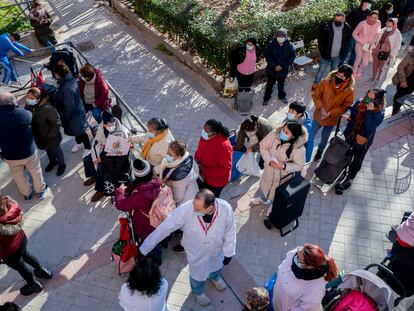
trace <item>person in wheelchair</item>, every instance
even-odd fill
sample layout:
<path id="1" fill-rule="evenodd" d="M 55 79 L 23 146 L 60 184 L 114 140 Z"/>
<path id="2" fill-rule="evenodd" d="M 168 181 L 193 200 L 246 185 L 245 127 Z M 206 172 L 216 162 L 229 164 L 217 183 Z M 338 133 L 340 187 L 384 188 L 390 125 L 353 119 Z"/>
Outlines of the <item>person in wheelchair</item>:
<path id="1" fill-rule="evenodd" d="M 128 131 L 115 116 L 105 110 L 102 114 L 102 122 L 99 126 L 95 137 L 92 144 L 92 149 L 90 154 L 86 155 L 83 159 L 85 175 L 88 179 L 84 182 L 84 186 L 89 186 L 95 184 L 96 193 L 92 197 L 91 202 L 96 202 L 103 198 L 106 194 L 111 195 L 119 185 L 119 183 L 128 181 L 130 171 L 131 167 L 129 157 L 129 135 Z M 114 137 L 120 137 L 116 140 Z"/>

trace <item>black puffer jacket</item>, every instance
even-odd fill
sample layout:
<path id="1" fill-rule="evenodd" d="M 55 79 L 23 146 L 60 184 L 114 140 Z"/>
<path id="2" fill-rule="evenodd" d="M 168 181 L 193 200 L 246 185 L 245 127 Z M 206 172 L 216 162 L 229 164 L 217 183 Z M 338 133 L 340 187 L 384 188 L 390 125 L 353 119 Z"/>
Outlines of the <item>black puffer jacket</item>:
<path id="1" fill-rule="evenodd" d="M 318 38 L 318 46 L 320 53 L 321 57 L 327 60 L 331 60 L 331 53 L 334 36 L 334 31 L 333 26 L 331 22 L 325 24 L 321 27 L 320 32 Z M 342 33 L 342 37 L 340 54 L 341 62 L 345 59 L 349 49 L 349 43 L 351 39 L 352 33 L 351 28 L 349 24 L 345 22 L 343 26 Z"/>

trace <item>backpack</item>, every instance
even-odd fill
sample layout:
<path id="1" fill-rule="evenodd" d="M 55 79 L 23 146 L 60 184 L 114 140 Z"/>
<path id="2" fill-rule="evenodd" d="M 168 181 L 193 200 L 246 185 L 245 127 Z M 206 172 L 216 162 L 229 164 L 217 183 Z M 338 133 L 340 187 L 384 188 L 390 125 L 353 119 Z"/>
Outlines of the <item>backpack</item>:
<path id="1" fill-rule="evenodd" d="M 78 63 L 76 57 L 76 51 L 71 48 L 67 47 L 69 48 L 64 48 L 60 50 L 55 51 L 50 58 L 49 63 L 47 67 L 52 73 L 52 75 L 55 79 L 55 75 L 54 68 L 59 62 L 63 61 L 67 66 L 74 77 L 77 78 L 79 73 L 79 68 Z"/>
<path id="2" fill-rule="evenodd" d="M 138 248 L 134 241 L 136 240 L 132 237 L 133 233 L 133 229 L 129 222 L 127 218 L 119 218 L 120 226 L 120 235 L 118 241 L 115 242 L 112 248 L 112 254 L 111 259 L 116 263 L 118 270 L 119 275 L 130 272 L 135 265 L 136 261 L 136 257 Z"/>
<path id="3" fill-rule="evenodd" d="M 145 216 L 149 218 L 150 222 L 150 225 L 156 228 L 163 222 L 176 207 L 171 188 L 165 185 L 163 185 L 157 197 L 153 202 L 150 211 L 147 215 L 141 211 Z"/>

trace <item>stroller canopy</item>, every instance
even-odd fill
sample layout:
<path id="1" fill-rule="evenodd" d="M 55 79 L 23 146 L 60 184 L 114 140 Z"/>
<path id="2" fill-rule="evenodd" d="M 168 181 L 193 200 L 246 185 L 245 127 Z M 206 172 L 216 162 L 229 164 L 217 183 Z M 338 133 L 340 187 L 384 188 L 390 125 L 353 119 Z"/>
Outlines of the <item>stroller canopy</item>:
<path id="1" fill-rule="evenodd" d="M 377 304 L 380 311 L 390 311 L 394 309 L 394 294 L 390 287 L 379 277 L 373 273 L 369 271 L 363 270 L 356 270 L 355 272 L 348 273 L 343 276 L 343 283 L 339 284 L 339 288 L 346 289 L 355 289 L 360 288 L 362 292 L 363 292 L 370 296 Z"/>

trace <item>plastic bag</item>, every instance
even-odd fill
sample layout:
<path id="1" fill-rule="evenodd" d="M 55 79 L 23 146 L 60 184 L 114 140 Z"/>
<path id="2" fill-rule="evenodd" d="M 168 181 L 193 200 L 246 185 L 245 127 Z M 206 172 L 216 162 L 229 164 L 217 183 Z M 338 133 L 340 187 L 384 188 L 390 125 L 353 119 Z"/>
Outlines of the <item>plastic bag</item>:
<path id="1" fill-rule="evenodd" d="M 236 167 L 242 174 L 250 175 L 258 177 L 260 177 L 262 173 L 258 163 L 255 158 L 253 152 L 251 152 L 243 154 L 239 161 L 237 162 Z"/>
<path id="2" fill-rule="evenodd" d="M 223 92 L 223 96 L 227 97 L 228 96 L 232 96 L 236 94 L 237 92 L 238 87 L 238 83 L 237 78 L 226 78 L 225 80 L 225 84 Z"/>

